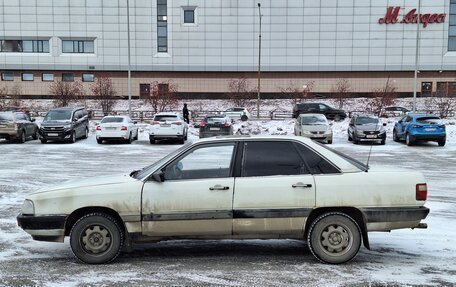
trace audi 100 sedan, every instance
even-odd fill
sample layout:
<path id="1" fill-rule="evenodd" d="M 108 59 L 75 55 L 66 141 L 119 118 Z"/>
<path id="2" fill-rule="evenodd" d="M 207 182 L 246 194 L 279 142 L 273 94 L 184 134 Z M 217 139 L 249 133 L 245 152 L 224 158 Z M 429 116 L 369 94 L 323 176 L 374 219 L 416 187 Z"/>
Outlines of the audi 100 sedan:
<path id="1" fill-rule="evenodd" d="M 17 218 L 18 224 L 36 240 L 62 242 L 68 235 L 72 252 L 81 261 L 93 264 L 107 263 L 114 260 L 124 247 L 129 251 L 133 243 L 154 242 L 173 239 L 259 239 L 286 238 L 306 241 L 313 255 L 320 261 L 335 264 L 347 262 L 356 256 L 362 243 L 369 249 L 368 231 L 388 231 L 405 228 L 425 228 L 426 224 L 421 222 L 430 210 L 424 206 L 427 195 L 427 186 L 423 175 L 417 171 L 371 169 L 346 155 L 333 151 L 304 137 L 262 136 L 240 136 L 202 139 L 192 144 L 187 144 L 151 165 L 129 174 L 71 181 L 54 187 L 45 188 L 27 196 Z"/>

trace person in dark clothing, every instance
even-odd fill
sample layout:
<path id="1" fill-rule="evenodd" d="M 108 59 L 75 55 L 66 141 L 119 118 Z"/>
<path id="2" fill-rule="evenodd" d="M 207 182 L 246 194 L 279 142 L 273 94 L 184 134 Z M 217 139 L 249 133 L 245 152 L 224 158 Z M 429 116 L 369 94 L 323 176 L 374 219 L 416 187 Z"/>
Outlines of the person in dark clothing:
<path id="1" fill-rule="evenodd" d="M 186 102 L 185 104 L 184 102 L 183 113 L 184 120 L 188 125 L 189 123 L 189 112 L 187 106 Z"/>

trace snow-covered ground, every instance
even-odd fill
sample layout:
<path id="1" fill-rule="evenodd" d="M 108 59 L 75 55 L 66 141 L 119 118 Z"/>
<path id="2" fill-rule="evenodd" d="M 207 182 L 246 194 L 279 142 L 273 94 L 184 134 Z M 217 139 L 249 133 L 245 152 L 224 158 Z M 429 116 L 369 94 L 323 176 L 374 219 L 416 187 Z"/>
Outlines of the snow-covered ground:
<path id="1" fill-rule="evenodd" d="M 73 144 L 52 143 L 43 145 L 36 141 L 29 141 L 21 145 L 0 141 L 0 286 L 420 286 L 424 285 L 443 286 L 456 286 L 456 225 L 456 127 L 454 118 L 446 120 L 448 137 L 446 147 L 438 147 L 436 143 L 426 143 L 411 147 L 391 141 L 391 132 L 395 119 L 386 119 L 388 132 L 387 145 L 373 145 L 370 165 L 402 167 L 421 171 L 426 176 L 430 192 L 427 205 L 432 210 L 425 221 L 430 227 L 426 230 L 400 230 L 389 233 L 370 233 L 371 251 L 362 247 L 358 256 L 347 265 L 322 265 L 315 260 L 304 242 L 293 240 L 270 240 L 174 241 L 162 242 L 138 249 L 131 253 L 123 253 L 113 264 L 93 266 L 78 263 L 73 257 L 67 240 L 64 244 L 33 241 L 30 236 L 16 226 L 15 218 L 26 194 L 42 187 L 66 180 L 117 173 L 126 173 L 150 164 L 181 145 L 171 143 L 149 144 L 147 135 L 148 127 L 142 123 L 140 139 L 132 144 L 97 144 L 92 130 L 89 138 Z M 243 133 L 278 134 L 292 134 L 293 124 L 292 119 L 281 121 L 252 121 L 235 123 L 235 130 Z M 346 140 L 347 121 L 333 123 L 334 141 L 332 147 L 363 161 L 367 160 L 371 144 L 354 145 Z M 198 131 L 191 127 L 189 136 L 192 141 L 198 138 Z M 220 105 L 213 104 L 214 109 L 220 110 Z"/>

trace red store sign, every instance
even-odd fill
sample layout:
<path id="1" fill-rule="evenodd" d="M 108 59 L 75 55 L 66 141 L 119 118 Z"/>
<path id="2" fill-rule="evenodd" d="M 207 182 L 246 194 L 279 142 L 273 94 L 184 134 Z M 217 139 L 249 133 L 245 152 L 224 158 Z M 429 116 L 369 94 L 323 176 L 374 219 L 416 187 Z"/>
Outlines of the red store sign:
<path id="1" fill-rule="evenodd" d="M 394 7 L 390 6 L 387 10 L 385 17 L 379 19 L 378 22 L 380 24 L 391 24 L 402 23 L 406 24 L 411 23 L 417 23 L 418 18 L 417 9 L 413 9 L 411 10 L 403 16 L 402 21 L 398 19 L 401 7 L 399 6 Z M 429 25 L 427 24 L 438 23 L 445 23 L 446 13 L 436 13 L 432 14 L 426 13 L 428 14 L 419 14 L 420 19 L 420 23 L 422 23 L 424 29 Z"/>

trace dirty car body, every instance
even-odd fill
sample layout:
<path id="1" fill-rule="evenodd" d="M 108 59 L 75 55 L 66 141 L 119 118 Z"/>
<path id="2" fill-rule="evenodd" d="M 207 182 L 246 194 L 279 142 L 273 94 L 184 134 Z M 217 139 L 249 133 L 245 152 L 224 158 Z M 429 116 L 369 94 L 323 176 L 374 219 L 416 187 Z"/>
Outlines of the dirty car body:
<path id="1" fill-rule="evenodd" d="M 285 238 L 306 240 L 312 252 L 319 261 L 336 264 L 347 262 L 356 256 L 362 243 L 369 249 L 368 231 L 390 231 L 396 229 L 426 227 L 422 221 L 430 210 L 424 206 L 427 195 L 427 187 L 423 175 L 417 171 L 371 169 L 351 158 L 303 137 L 259 136 L 237 136 L 204 139 L 184 146 L 148 167 L 130 174 L 68 182 L 56 187 L 42 190 L 27 196 L 17 220 L 19 225 L 36 240 L 63 242 L 65 236 L 69 236 L 72 251 L 79 260 L 93 264 L 110 262 L 116 258 L 123 247 L 130 248 L 133 243 L 152 242 L 171 239 L 212 239 Z"/>

